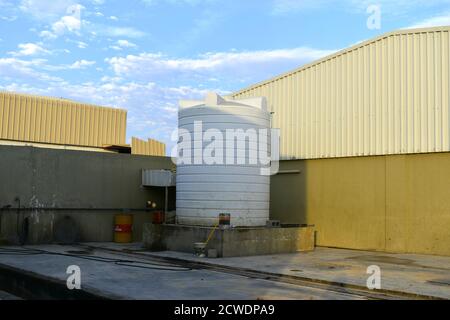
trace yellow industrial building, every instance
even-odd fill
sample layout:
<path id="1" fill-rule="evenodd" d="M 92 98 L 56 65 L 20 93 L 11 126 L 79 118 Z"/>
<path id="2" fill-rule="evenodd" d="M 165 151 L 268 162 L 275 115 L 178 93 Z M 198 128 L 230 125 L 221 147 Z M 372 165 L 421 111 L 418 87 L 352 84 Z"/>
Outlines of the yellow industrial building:
<path id="1" fill-rule="evenodd" d="M 125 110 L 80 103 L 69 100 L 6 92 L 0 92 L 0 145 L 29 145 L 37 147 L 69 149 L 91 151 L 128 153 L 142 155 L 165 156 L 165 144 L 152 139 L 145 141 L 133 137 L 131 146 L 126 143 L 126 131 L 127 111 Z"/>
<path id="2" fill-rule="evenodd" d="M 270 218 L 289 224 L 315 225 L 317 246 L 393 252 L 450 255 L 450 27 L 433 28 L 396 31 L 359 44 L 285 74 L 249 87 L 232 94 L 235 99 L 264 96 L 273 115 L 272 127 L 281 129 L 281 156 L 280 173 L 271 179 Z M 0 145 L 18 145 L 109 152 L 122 152 L 145 155 L 165 155 L 165 145 L 152 139 L 145 141 L 133 137 L 131 146 L 126 144 L 126 111 L 78 103 L 68 100 L 2 92 L 0 96 Z M 141 177 L 135 173 L 135 181 Z"/>
<path id="3" fill-rule="evenodd" d="M 232 94 L 235 99 L 265 96 L 273 116 L 273 127 L 281 129 L 281 159 L 291 159 L 281 163 L 281 170 L 290 174 L 279 174 L 272 179 L 271 216 L 287 223 L 315 224 L 317 232 L 317 244 L 322 246 L 399 252 L 450 255 L 450 106 L 449 101 L 450 69 L 450 27 L 432 28 L 396 31 L 359 44 L 285 74 L 249 87 Z"/>

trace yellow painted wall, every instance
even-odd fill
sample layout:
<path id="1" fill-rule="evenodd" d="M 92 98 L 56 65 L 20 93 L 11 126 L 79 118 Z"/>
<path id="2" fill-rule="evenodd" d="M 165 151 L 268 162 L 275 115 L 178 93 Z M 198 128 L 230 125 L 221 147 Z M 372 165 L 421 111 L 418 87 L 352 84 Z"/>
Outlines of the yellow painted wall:
<path id="1" fill-rule="evenodd" d="M 300 170 L 300 174 L 280 174 L 272 178 L 271 193 L 271 218 L 280 220 L 284 223 L 300 223 L 315 224 L 317 232 L 317 245 L 343 248 L 443 255 L 450 255 L 450 153 L 400 155 L 309 160 L 282 161 L 281 170 Z"/>
<path id="2" fill-rule="evenodd" d="M 387 171 L 387 183 L 386 187 L 387 201 L 386 229 L 387 249 L 391 251 L 412 252 L 429 252 L 437 254 L 450 255 L 450 153 L 386 157 Z"/>

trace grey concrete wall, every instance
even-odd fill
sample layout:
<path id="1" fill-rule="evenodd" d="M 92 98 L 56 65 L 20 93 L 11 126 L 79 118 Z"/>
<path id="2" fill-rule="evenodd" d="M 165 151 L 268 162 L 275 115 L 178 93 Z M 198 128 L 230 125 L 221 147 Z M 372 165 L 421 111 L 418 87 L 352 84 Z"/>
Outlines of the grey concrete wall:
<path id="1" fill-rule="evenodd" d="M 248 228 L 216 229 L 208 227 L 181 225 L 158 225 L 148 223 L 144 224 L 143 244 L 147 249 L 157 251 L 166 251 L 164 250 L 194 253 L 194 243 L 204 242 L 211 236 L 205 249 L 215 249 L 219 257 L 228 257 L 247 256 L 289 253 L 314 250 L 314 228 L 309 226 L 304 227 L 272 228 Z"/>
<path id="2" fill-rule="evenodd" d="M 152 215 L 144 210 L 147 201 L 155 201 L 162 210 L 164 203 L 164 188 L 141 188 L 141 169 L 170 169 L 174 167 L 169 157 L 155 157 L 76 151 L 47 149 L 26 147 L 0 146 L 0 208 L 11 206 L 9 210 L 0 210 L 0 238 L 12 241 L 17 240 L 17 215 L 20 199 L 19 227 L 23 217 L 29 217 L 30 225 L 29 241 L 33 243 L 52 242 L 53 225 L 57 219 L 66 215 L 71 216 L 80 228 L 82 241 L 111 241 L 113 236 L 112 230 L 114 215 L 126 209 L 135 215 L 135 240 L 140 240 L 142 223 L 150 221 Z M 173 196 L 170 202 L 174 207 Z M 55 208 L 55 210 L 48 210 L 44 208 Z"/>

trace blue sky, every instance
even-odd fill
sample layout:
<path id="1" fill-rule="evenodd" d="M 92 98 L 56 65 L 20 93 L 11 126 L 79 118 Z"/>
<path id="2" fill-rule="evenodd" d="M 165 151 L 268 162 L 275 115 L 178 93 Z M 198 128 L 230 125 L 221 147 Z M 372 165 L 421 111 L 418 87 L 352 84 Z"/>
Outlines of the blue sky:
<path id="1" fill-rule="evenodd" d="M 85 102 L 118 107 L 128 110 L 128 138 L 135 136 L 145 139 L 150 137 L 164 141 L 171 147 L 170 135 L 177 125 L 177 103 L 179 99 L 198 99 L 210 90 L 227 93 L 295 68 L 353 44 L 392 30 L 403 28 L 450 25 L 450 0 L 400 0 L 396 1 L 336 0 L 74 0 L 0 0 L 0 90 L 23 92 L 69 98 Z M 368 29 L 366 22 L 369 17 L 366 9 L 373 3 L 381 8 L 381 29 Z"/>

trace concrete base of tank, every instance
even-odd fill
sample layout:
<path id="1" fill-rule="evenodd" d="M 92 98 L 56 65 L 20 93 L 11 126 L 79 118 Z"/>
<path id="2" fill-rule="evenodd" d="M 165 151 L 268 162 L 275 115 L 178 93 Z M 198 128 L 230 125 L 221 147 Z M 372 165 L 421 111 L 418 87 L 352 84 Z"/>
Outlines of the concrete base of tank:
<path id="1" fill-rule="evenodd" d="M 206 253 L 209 249 L 213 249 L 218 257 L 231 257 L 261 255 L 285 253 L 292 253 L 302 251 L 313 251 L 315 246 L 314 226 L 305 226 L 303 227 L 286 227 L 270 228 L 266 227 L 254 228 L 244 228 L 216 229 L 206 247 Z M 205 242 L 214 228 L 206 227 L 168 224 L 158 225 L 147 223 L 143 227 L 143 243 L 146 248 L 153 251 L 166 251 L 164 250 L 194 253 L 194 243 Z"/>

